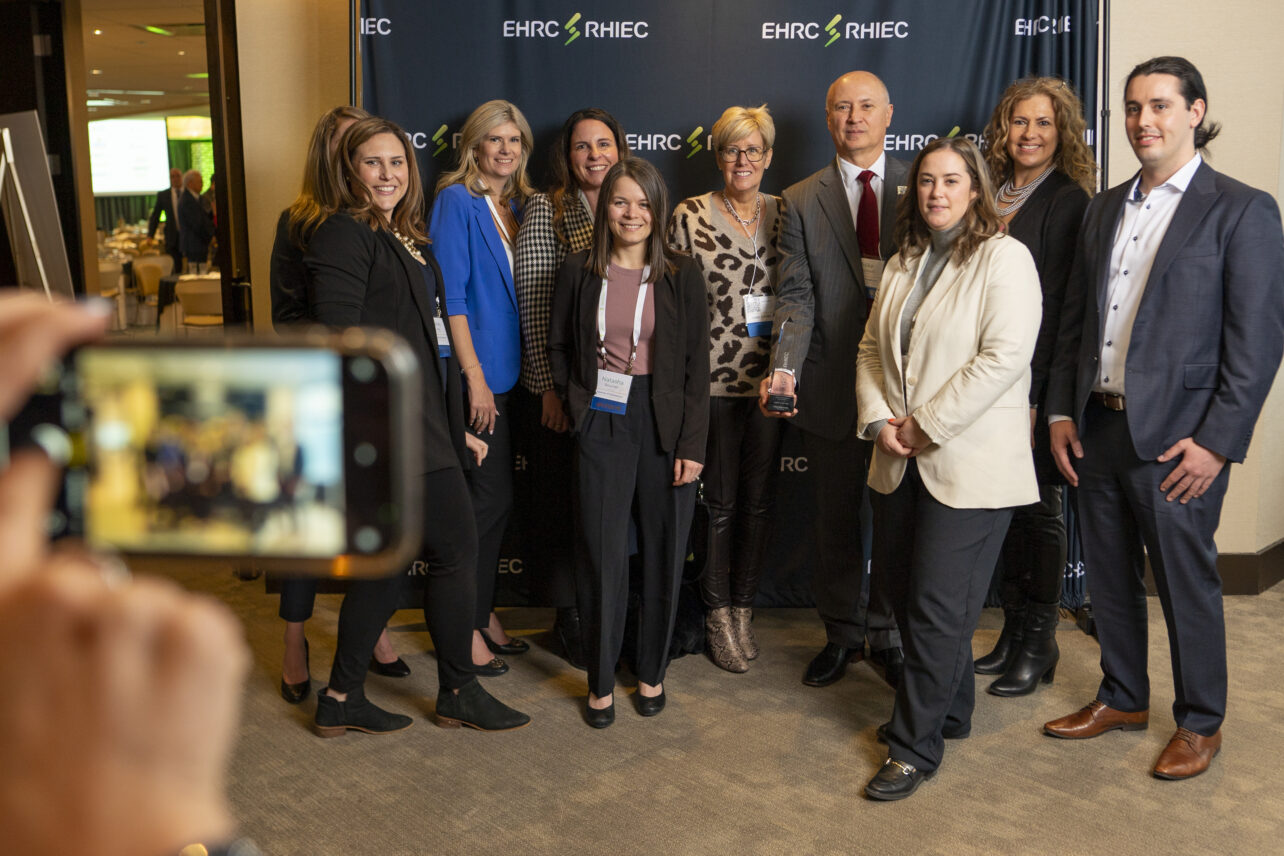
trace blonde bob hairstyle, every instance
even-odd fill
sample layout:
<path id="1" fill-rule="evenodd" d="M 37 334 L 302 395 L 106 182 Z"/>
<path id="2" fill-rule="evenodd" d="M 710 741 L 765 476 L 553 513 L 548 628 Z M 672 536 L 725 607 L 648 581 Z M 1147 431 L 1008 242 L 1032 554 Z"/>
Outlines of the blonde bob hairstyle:
<path id="1" fill-rule="evenodd" d="M 986 239 L 1003 231 L 1002 221 L 997 211 L 988 169 L 977 146 L 965 137 L 936 138 L 922 149 L 914 161 L 907 177 L 907 191 L 899 199 L 893 237 L 899 253 L 902 270 L 908 270 L 910 260 L 922 254 L 930 244 L 932 231 L 920 210 L 918 198 L 918 182 L 924 159 L 937 151 L 950 150 L 960 156 L 970 177 L 971 188 L 976 194 L 961 221 L 962 229 L 954 242 L 952 258 L 957 265 L 965 264 Z"/>
<path id="2" fill-rule="evenodd" d="M 1094 158 L 1084 139 L 1086 126 L 1081 102 L 1071 87 L 1063 79 L 1052 77 L 1030 77 L 1015 81 L 1009 86 L 996 106 L 983 134 L 987 162 L 995 183 L 1001 184 L 1012 176 L 1013 164 L 1007 147 L 1012 113 L 1019 102 L 1042 95 L 1048 97 L 1053 107 L 1058 143 L 1051 165 L 1073 179 L 1090 197 L 1095 193 L 1097 168 Z"/>
<path id="3" fill-rule="evenodd" d="M 533 146 L 533 136 L 527 120 L 517 106 L 505 100 L 492 100 L 482 104 L 471 113 L 462 127 L 459 148 L 459 163 L 455 169 L 441 175 L 436 186 L 437 192 L 453 184 L 462 184 L 472 196 L 480 196 L 495 189 L 486 187 L 477 158 L 477 150 L 484 138 L 500 125 L 511 122 L 518 128 L 523 146 L 517 168 L 508 178 L 504 188 L 498 190 L 501 202 L 505 204 L 514 199 L 523 204 L 534 191 L 527 174 L 527 167 Z"/>
<path id="4" fill-rule="evenodd" d="M 340 207 L 340 195 L 334 156 L 339 141 L 335 138 L 338 127 L 344 121 L 354 122 L 370 118 L 370 114 L 360 108 L 342 104 L 322 115 L 314 128 L 307 152 L 301 190 L 288 210 L 288 228 L 291 241 L 301 249 L 306 249 L 307 241 L 317 225 Z"/>
<path id="5" fill-rule="evenodd" d="M 337 158 L 342 209 L 373 230 L 386 229 L 395 231 L 421 245 L 428 243 L 424 211 L 424 197 L 421 178 L 416 158 L 405 133 L 398 125 L 386 119 L 373 117 L 356 122 L 341 136 L 342 156 Z M 382 212 L 375 207 L 357 168 L 357 153 L 361 146 L 374 137 L 385 133 L 394 135 L 402 145 L 407 166 L 406 192 L 386 220 Z"/>
<path id="6" fill-rule="evenodd" d="M 717 160 L 719 150 L 725 146 L 749 136 L 756 131 L 761 135 L 765 149 L 770 150 L 774 147 L 775 131 L 774 122 L 765 104 L 755 108 L 736 106 L 728 107 L 712 127 L 712 139 L 713 155 Z"/>

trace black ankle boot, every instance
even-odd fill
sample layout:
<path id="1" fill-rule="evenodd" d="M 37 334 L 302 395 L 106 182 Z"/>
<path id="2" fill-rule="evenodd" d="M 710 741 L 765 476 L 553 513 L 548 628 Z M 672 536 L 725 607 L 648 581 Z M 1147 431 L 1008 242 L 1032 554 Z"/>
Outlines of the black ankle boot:
<path id="1" fill-rule="evenodd" d="M 349 693 L 344 701 L 339 701 L 330 696 L 327 690 L 318 691 L 314 730 L 320 737 L 336 737 L 344 734 L 346 730 L 356 730 L 371 734 L 385 734 L 409 728 L 413 721 L 411 717 L 386 711 L 378 707 L 365 698 L 362 690 L 355 690 Z"/>
<path id="2" fill-rule="evenodd" d="M 582 647 L 582 637 L 580 616 L 576 607 L 561 607 L 557 609 L 553 631 L 563 650 L 564 658 L 574 667 L 582 670 L 586 668 L 584 661 Z"/>
<path id="3" fill-rule="evenodd" d="M 529 716 L 505 705 L 487 693 L 478 680 L 474 679 L 456 692 L 443 688 L 438 692 L 436 712 L 437 724 L 445 729 L 466 726 L 483 731 L 505 731 L 523 727 L 531 721 Z"/>
<path id="4" fill-rule="evenodd" d="M 988 687 L 988 692 L 997 696 L 1019 696 L 1032 693 L 1040 681 L 1047 683 L 1052 682 L 1059 657 L 1059 649 L 1056 642 L 1055 633 L 1059 617 L 1059 604 L 1029 603 L 1027 607 L 1022 640 L 1015 657 L 1007 670 Z"/>
<path id="5" fill-rule="evenodd" d="M 1023 624 L 1025 619 L 1026 605 L 1017 606 L 1004 605 L 1004 624 L 994 649 L 988 654 L 974 661 L 974 670 L 976 674 L 993 675 L 1003 674 L 1011 664 L 1020 646 L 1024 630 Z"/>

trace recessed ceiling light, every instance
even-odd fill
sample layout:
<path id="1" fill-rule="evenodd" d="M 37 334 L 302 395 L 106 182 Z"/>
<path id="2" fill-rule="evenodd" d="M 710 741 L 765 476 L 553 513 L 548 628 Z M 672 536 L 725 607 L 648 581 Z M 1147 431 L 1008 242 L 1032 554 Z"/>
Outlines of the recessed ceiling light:
<path id="1" fill-rule="evenodd" d="M 94 68 L 90 70 L 92 75 L 100 75 L 103 73 L 101 68 Z"/>
<path id="2" fill-rule="evenodd" d="M 190 79 L 208 79 L 208 72 L 187 73 L 186 77 Z"/>
<path id="3" fill-rule="evenodd" d="M 161 27 L 151 25 L 143 26 L 144 30 L 155 35 L 170 36 L 174 35 L 174 33 Z"/>
<path id="4" fill-rule="evenodd" d="M 100 29 L 96 28 L 92 31 L 94 35 L 102 35 L 103 31 Z"/>
<path id="5" fill-rule="evenodd" d="M 186 51 L 184 50 L 179 50 L 178 53 L 179 56 L 184 56 L 186 55 Z"/>

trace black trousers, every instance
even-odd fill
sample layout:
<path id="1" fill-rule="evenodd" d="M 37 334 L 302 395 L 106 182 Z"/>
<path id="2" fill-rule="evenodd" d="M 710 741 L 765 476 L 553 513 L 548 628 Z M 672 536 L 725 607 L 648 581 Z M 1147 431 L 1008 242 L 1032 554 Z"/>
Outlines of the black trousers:
<path id="1" fill-rule="evenodd" d="M 640 575 L 636 649 L 637 679 L 653 685 L 663 682 L 677 609 L 679 589 L 696 495 L 695 484 L 673 487 L 674 455 L 661 449 L 649 395 L 650 377 L 638 376 L 633 379 L 626 414 L 620 415 L 590 410 L 576 430 L 577 590 L 589 689 L 598 698 L 611 693 L 622 647 L 629 597 L 629 563 L 628 532 L 631 511 L 636 519 Z"/>
<path id="2" fill-rule="evenodd" d="M 884 569 L 903 639 L 905 664 L 888 733 L 889 756 L 929 772 L 938 768 L 944 752 L 943 729 L 948 723 L 952 730 L 970 727 L 975 695 L 971 641 L 982 610 L 995 563 L 1012 515 L 1012 509 L 955 509 L 934 500 L 920 478 L 916 460 L 911 460 L 900 485 L 891 495 L 872 494 L 875 519 L 874 564 Z"/>
<path id="3" fill-rule="evenodd" d="M 1062 489 L 1060 484 L 1041 484 L 1039 488 L 1040 502 L 1015 508 L 1010 526 L 1001 551 L 1003 562 L 1001 589 L 1004 606 L 1014 606 L 1029 602 L 1049 604 L 1060 601 L 1067 549 L 1065 524 L 1062 512 Z"/>
<path id="4" fill-rule="evenodd" d="M 288 622 L 304 622 L 312 617 L 317 587 L 316 579 L 308 577 L 288 577 L 281 580 L 280 592 L 279 617 Z"/>
<path id="5" fill-rule="evenodd" d="M 1158 486 L 1177 465 L 1176 460 L 1164 464 L 1139 458 L 1131 442 L 1126 412 L 1113 412 L 1094 402 L 1089 404 L 1080 431 L 1085 457 L 1074 462 L 1080 477 L 1079 497 L 1084 565 L 1100 644 L 1103 678 L 1096 698 L 1122 712 L 1149 709 L 1147 600 L 1143 575 L 1147 553 L 1167 626 L 1175 687 L 1173 714 L 1177 725 L 1208 737 L 1220 728 L 1226 711 L 1227 673 L 1222 593 L 1214 538 L 1229 480 L 1228 464 L 1202 496 L 1187 503 L 1168 502 Z"/>
<path id="6" fill-rule="evenodd" d="M 702 598 L 709 609 L 751 606 L 757 593 L 770 524 L 782 420 L 765 417 L 759 410 L 756 396 L 713 396 L 710 402 L 709 430 L 703 479 L 704 495 L 709 511 L 708 557 L 701 583 Z"/>
<path id="7" fill-rule="evenodd" d="M 424 514 L 422 555 L 426 578 L 424 601 L 425 618 L 437 656 L 439 688 L 456 690 L 475 679 L 471 661 L 472 619 L 475 598 L 476 536 L 467 487 L 461 469 L 452 467 L 423 475 Z M 340 609 L 336 654 L 328 686 L 342 693 L 361 692 L 377 638 L 395 611 L 406 574 L 401 570 L 383 579 L 353 581 Z"/>
<path id="8" fill-rule="evenodd" d="M 472 620 L 476 629 L 486 629 L 494 601 L 502 542 L 513 505 L 513 484 L 512 415 L 509 411 L 510 393 L 496 393 L 494 398 L 498 413 L 493 434 L 476 434 L 489 445 L 488 454 L 480 466 L 474 464 L 466 474 L 477 534 L 476 601 Z"/>
<path id="9" fill-rule="evenodd" d="M 809 432 L 802 432 L 803 446 L 816 496 L 815 540 L 819 562 L 812 575 L 813 599 L 825 626 L 828 641 L 849 648 L 862 648 L 867 636 L 871 649 L 877 651 L 901 646 L 901 640 L 883 573 L 875 556 L 871 573 L 866 575 L 859 513 L 866 491 L 867 468 L 872 444 L 857 438 L 854 425 L 852 432 L 840 441 L 830 440 Z"/>
<path id="10" fill-rule="evenodd" d="M 519 386 L 510 393 L 510 405 L 514 410 L 512 446 L 527 470 L 517 489 L 516 513 L 519 517 L 523 574 L 536 603 L 560 608 L 576 606 L 574 552 L 574 517 L 571 511 L 573 441 L 569 432 L 557 433 L 541 425 L 542 399 Z"/>

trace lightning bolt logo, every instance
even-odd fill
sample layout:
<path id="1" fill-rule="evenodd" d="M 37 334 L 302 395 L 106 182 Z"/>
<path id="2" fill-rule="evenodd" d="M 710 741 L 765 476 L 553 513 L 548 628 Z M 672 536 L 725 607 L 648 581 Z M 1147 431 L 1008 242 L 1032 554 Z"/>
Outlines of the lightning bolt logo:
<path id="1" fill-rule="evenodd" d="M 826 42 L 825 47 L 827 48 L 840 38 L 840 34 L 835 25 L 840 22 L 842 18 L 841 14 L 836 14 L 825 27 L 826 32 L 830 34 L 830 39 Z"/>
<path id="2" fill-rule="evenodd" d="M 447 149 L 448 145 L 445 136 L 449 126 L 442 124 L 433 135 L 431 139 L 437 145 L 433 153 L 433 157 L 437 156 Z"/>
<path id="3" fill-rule="evenodd" d="M 687 156 L 687 160 L 703 150 L 703 145 L 699 142 L 699 138 L 704 132 L 703 126 L 698 126 L 686 139 L 687 143 L 693 147 Z"/>
<path id="4" fill-rule="evenodd" d="M 581 13 L 577 12 L 564 24 L 564 28 L 571 36 L 564 42 L 564 46 L 569 44 L 579 38 L 581 34 L 575 24 L 582 18 Z"/>

